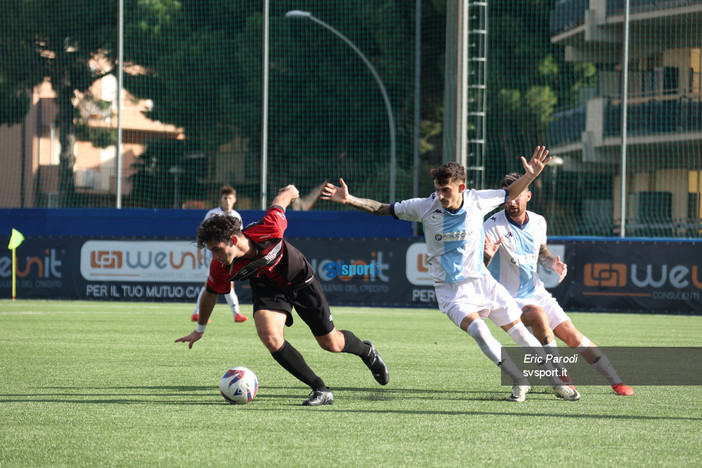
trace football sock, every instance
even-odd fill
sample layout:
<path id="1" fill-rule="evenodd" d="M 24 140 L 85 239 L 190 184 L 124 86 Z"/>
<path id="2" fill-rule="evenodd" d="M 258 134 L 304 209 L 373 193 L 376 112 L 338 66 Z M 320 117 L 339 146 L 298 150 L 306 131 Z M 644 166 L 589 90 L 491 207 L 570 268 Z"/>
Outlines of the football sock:
<path id="1" fill-rule="evenodd" d="M 519 322 L 507 331 L 508 335 L 518 344 L 524 348 L 528 348 L 532 352 L 538 355 L 540 362 L 537 367 L 548 371 L 548 378 L 552 385 L 558 385 L 564 383 L 557 377 L 558 372 L 551 363 L 546 361 L 546 355 L 544 348 L 534 336 L 529 332 L 522 322 Z"/>
<path id="2" fill-rule="evenodd" d="M 467 331 L 475 340 L 483 353 L 494 363 L 499 365 L 501 358 L 501 345 L 492 335 L 487 325 L 485 324 L 483 319 L 476 319 L 471 322 L 467 329 Z"/>
<path id="3" fill-rule="evenodd" d="M 622 381 L 606 356 L 602 354 L 595 362 L 591 364 L 593 368 L 602 374 L 608 381 L 612 385 L 622 383 Z"/>
<path id="4" fill-rule="evenodd" d="M 498 365 L 502 371 L 510 377 L 515 384 L 524 385 L 528 385 L 528 380 L 509 357 L 507 357 L 502 361 Z"/>
<path id="5" fill-rule="evenodd" d="M 200 291 L 197 298 L 196 305 L 194 313 L 199 313 L 200 303 L 202 296 L 205 290 L 205 286 L 203 286 L 200 290 Z"/>
<path id="6" fill-rule="evenodd" d="M 507 331 L 508 335 L 519 345 L 523 347 L 540 349 L 541 351 L 539 355 L 543 354 L 543 348 L 538 339 L 533 336 L 527 329 L 521 321 Z"/>
<path id="7" fill-rule="evenodd" d="M 568 374 L 567 370 L 559 361 L 560 353 L 559 353 L 557 344 L 555 340 L 543 345 L 545 351 L 547 355 L 554 356 L 551 360 L 554 366 L 559 372 L 559 376 L 563 377 L 564 379 L 568 379 Z"/>
<path id="8" fill-rule="evenodd" d="M 367 358 L 370 351 L 370 346 L 364 343 L 350 331 L 346 330 L 340 330 L 344 336 L 345 340 L 345 345 L 342 351 L 344 353 L 348 353 Z"/>
<path id="9" fill-rule="evenodd" d="M 298 379 L 309 386 L 314 390 L 328 389 L 322 379 L 318 377 L 306 363 L 303 357 L 289 342 L 285 341 L 281 348 L 270 355 L 286 370 Z"/>
<path id="10" fill-rule="evenodd" d="M 239 303 L 238 298 L 235 292 L 233 285 L 230 291 L 230 292 L 224 295 L 226 301 L 230 307 L 234 315 L 238 314 L 239 312 Z"/>

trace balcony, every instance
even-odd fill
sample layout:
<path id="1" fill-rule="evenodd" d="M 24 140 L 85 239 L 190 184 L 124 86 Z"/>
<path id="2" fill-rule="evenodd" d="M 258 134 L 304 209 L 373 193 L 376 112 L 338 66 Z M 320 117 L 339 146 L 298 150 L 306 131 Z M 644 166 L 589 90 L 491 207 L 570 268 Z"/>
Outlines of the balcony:
<path id="1" fill-rule="evenodd" d="M 624 10 L 625 0 L 559 0 L 550 14 L 550 31 L 553 43 L 557 43 L 575 50 L 566 50 L 566 58 L 571 61 L 615 62 L 622 55 L 617 49 L 608 50 L 613 46 L 622 42 L 623 38 L 622 26 L 624 19 Z M 630 0 L 630 21 L 633 26 L 640 25 L 646 28 L 648 38 L 653 34 L 660 34 L 667 42 L 669 47 L 679 47 L 688 46 L 697 40 L 697 29 L 702 21 L 702 0 Z M 688 25 L 688 30 L 663 31 L 672 24 L 680 24 L 681 20 Z"/>
<path id="2" fill-rule="evenodd" d="M 621 102 L 605 98 L 597 98 L 589 101 L 587 105 L 555 113 L 548 129 L 548 142 L 555 149 L 570 146 L 570 150 L 583 151 L 583 162 L 594 162 L 586 152 L 606 146 L 617 145 L 621 134 Z M 655 136 L 658 143 L 665 143 L 667 140 L 681 142 L 698 140 L 702 131 L 702 101 L 699 97 L 695 99 L 683 96 L 670 98 L 651 99 L 628 105 L 627 126 L 631 144 L 637 144 L 637 137 L 645 138 Z"/>
<path id="3" fill-rule="evenodd" d="M 585 20 L 585 13 L 589 8 L 590 4 L 590 0 L 559 0 L 555 5 L 550 14 L 550 31 L 553 36 L 582 25 Z"/>

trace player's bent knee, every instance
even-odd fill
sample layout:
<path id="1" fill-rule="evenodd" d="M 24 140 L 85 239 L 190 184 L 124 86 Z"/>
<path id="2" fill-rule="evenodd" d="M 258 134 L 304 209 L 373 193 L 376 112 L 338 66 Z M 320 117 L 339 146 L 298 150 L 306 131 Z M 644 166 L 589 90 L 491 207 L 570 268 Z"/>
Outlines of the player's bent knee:
<path id="1" fill-rule="evenodd" d="M 337 333 L 332 332 L 326 335 L 316 337 L 319 344 L 324 350 L 335 353 L 339 353 L 343 351 L 345 344 L 345 340 L 341 332 Z"/>
<path id="2" fill-rule="evenodd" d="M 272 353 L 277 351 L 285 344 L 285 339 L 276 335 L 260 335 L 260 340 L 268 350 Z"/>
<path id="3" fill-rule="evenodd" d="M 537 326 L 543 324 L 547 322 L 547 318 L 544 309 L 534 306 L 528 305 L 523 308 L 523 311 L 521 317 L 522 322 L 528 327 L 532 327 Z"/>

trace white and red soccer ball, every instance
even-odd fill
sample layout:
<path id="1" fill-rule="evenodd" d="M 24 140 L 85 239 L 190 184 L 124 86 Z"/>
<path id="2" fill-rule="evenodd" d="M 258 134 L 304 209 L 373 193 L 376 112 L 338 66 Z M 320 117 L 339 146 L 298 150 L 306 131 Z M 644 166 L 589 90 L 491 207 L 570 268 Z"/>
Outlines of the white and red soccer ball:
<path id="1" fill-rule="evenodd" d="M 258 393 L 258 381 L 256 375 L 249 369 L 245 367 L 233 367 L 226 371 L 220 381 L 220 391 L 225 400 L 232 404 L 245 404 L 252 401 Z"/>

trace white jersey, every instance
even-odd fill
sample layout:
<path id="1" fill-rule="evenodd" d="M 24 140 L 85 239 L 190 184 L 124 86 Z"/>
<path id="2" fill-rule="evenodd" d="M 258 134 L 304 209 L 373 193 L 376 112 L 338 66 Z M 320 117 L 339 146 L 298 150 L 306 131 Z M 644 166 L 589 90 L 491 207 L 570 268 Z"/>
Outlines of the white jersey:
<path id="1" fill-rule="evenodd" d="M 203 219 L 203 221 L 212 217 L 216 215 L 226 215 L 228 216 L 237 218 L 243 223 L 241 216 L 237 211 L 233 210 L 231 212 L 227 213 L 223 211 L 221 207 L 218 207 L 208 211 Z"/>
<path id="2" fill-rule="evenodd" d="M 429 270 L 435 282 L 457 283 L 472 278 L 480 278 L 489 275 L 483 263 L 484 241 L 483 216 L 507 201 L 509 196 L 506 190 L 463 190 L 463 203 L 460 209 L 454 213 L 443 208 L 436 193 L 426 198 L 415 198 L 391 204 L 390 211 L 394 218 L 410 221 L 418 221 L 422 223 L 427 247 Z"/>
<path id="3" fill-rule="evenodd" d="M 521 226 L 511 220 L 504 209 L 488 219 L 484 224 L 485 232 L 493 242 L 503 237 L 502 242 L 489 267 L 490 272 L 509 292 L 514 297 L 520 299 L 532 297 L 536 290 L 541 284 L 537 271 L 537 265 L 540 247 L 547 243 L 547 225 L 545 219 L 540 215 L 527 211 L 528 221 Z"/>

